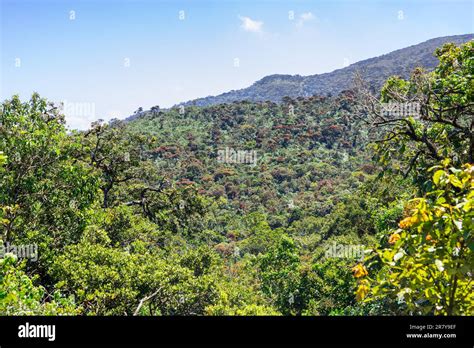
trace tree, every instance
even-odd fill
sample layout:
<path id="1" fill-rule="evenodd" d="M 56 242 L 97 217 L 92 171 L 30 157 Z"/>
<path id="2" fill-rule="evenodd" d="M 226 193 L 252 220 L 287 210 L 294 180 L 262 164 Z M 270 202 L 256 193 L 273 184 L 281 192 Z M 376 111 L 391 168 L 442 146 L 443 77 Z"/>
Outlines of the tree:
<path id="1" fill-rule="evenodd" d="M 37 279 L 37 277 L 30 278 L 23 270 L 24 265 L 17 266 L 18 262 L 15 256 L 11 254 L 6 254 L 4 258 L 0 258 L 0 312 L 3 315 L 72 315 L 79 314 L 81 309 L 76 307 L 72 298 L 63 298 L 59 292 L 48 294 L 43 286 L 35 286 L 34 283 Z"/>
<path id="2" fill-rule="evenodd" d="M 61 256 L 56 259 L 51 269 L 52 276 L 58 280 L 56 287 L 65 293 L 74 294 L 87 313 L 102 315 L 203 315 L 206 307 L 214 303 L 217 298 L 217 284 L 222 277 L 209 253 L 204 257 L 195 253 L 184 253 L 182 258 L 175 253 L 166 258 L 153 244 L 135 241 L 129 250 L 111 247 L 107 236 L 100 230 L 91 231 L 91 238 L 85 238 L 78 244 L 69 246 Z M 190 262 L 199 259 L 199 264 Z"/>
<path id="3" fill-rule="evenodd" d="M 439 166 L 433 167 L 434 173 L 432 177 L 433 191 L 427 193 L 424 197 L 416 198 L 408 203 L 407 215 L 399 224 L 400 228 L 384 238 L 381 246 L 375 249 L 372 255 L 365 261 L 367 268 L 362 264 L 355 267 L 355 276 L 360 280 L 357 292 L 358 299 L 362 300 L 367 296 L 366 301 L 388 297 L 399 303 L 402 313 L 420 314 L 469 315 L 474 312 L 474 295 L 472 291 L 472 272 L 474 268 L 474 259 L 473 255 L 474 245 L 473 235 L 474 227 L 474 166 L 468 163 L 460 169 L 451 166 L 448 158 Z M 375 277 L 369 277 L 367 269 L 374 271 Z"/>
<path id="4" fill-rule="evenodd" d="M 359 107 L 354 117 L 371 128 L 374 135 L 380 161 L 386 168 L 403 173 L 406 177 L 415 168 L 421 169 L 421 174 L 425 173 L 425 169 L 434 165 L 444 158 L 449 158 L 455 166 L 474 162 L 474 86 L 472 78 L 474 71 L 474 42 L 470 41 L 459 47 L 452 44 L 447 44 L 435 52 L 440 62 L 437 68 L 432 72 L 428 73 L 419 68 L 414 71 L 409 81 L 396 77 L 390 78 L 382 89 L 380 99 L 371 93 L 359 78 L 357 99 Z M 419 180 L 424 181 L 426 177 Z"/>
<path id="5" fill-rule="evenodd" d="M 297 254 L 296 247 L 292 239 L 288 237 L 283 237 L 278 245 L 274 247 L 267 253 L 262 255 L 259 259 L 259 265 L 260 271 L 259 276 L 262 286 L 262 291 L 271 298 L 276 308 L 284 315 L 295 314 L 297 310 L 298 301 L 296 301 L 298 296 L 299 272 L 298 273 L 299 257 Z"/>
<path id="6" fill-rule="evenodd" d="M 9 242 L 37 242 L 43 253 L 43 257 L 68 243 L 77 241 L 86 223 L 88 215 L 85 211 L 93 205 L 96 199 L 97 179 L 86 165 L 77 161 L 73 156 L 79 146 L 67 134 L 63 117 L 54 105 L 34 94 L 29 101 L 23 102 L 16 96 L 0 105 L 0 150 L 8 159 L 0 173 L 0 205 L 4 207 L 4 215 L 0 228 L 2 239 Z"/>
<path id="7" fill-rule="evenodd" d="M 146 179 L 149 172 L 145 170 L 147 159 L 147 151 L 149 146 L 153 140 L 127 130 L 124 123 L 118 120 L 114 120 L 107 124 L 97 122 L 93 123 L 91 129 L 80 135 L 83 146 L 83 152 L 84 160 L 94 167 L 98 169 L 101 177 L 101 181 L 100 188 L 103 194 L 103 199 L 102 206 L 105 208 L 119 200 L 118 194 L 116 190 L 119 185 L 135 180 L 142 180 Z"/>

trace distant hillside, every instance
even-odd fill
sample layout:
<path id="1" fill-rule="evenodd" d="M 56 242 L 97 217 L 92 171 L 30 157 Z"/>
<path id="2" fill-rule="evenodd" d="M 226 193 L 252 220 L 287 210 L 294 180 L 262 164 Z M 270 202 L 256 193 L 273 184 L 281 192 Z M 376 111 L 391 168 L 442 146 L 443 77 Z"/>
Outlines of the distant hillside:
<path id="1" fill-rule="evenodd" d="M 293 75 L 282 75 L 278 74 L 267 76 L 256 82 L 250 87 L 221 94 L 217 96 L 210 96 L 182 103 L 182 105 L 188 105 L 205 106 L 244 100 L 255 101 L 268 101 L 279 102 L 284 96 L 295 97 L 305 97 L 315 95 L 337 94 L 351 86 L 355 72 L 360 71 L 368 82 L 378 90 L 389 76 L 398 75 L 406 78 L 415 67 L 423 67 L 430 70 L 437 66 L 437 59 L 433 54 L 435 49 L 448 42 L 459 44 L 474 39 L 474 34 L 461 35 L 435 38 L 416 45 L 394 51 L 390 53 L 358 62 L 344 68 L 327 73 L 307 76 Z"/>

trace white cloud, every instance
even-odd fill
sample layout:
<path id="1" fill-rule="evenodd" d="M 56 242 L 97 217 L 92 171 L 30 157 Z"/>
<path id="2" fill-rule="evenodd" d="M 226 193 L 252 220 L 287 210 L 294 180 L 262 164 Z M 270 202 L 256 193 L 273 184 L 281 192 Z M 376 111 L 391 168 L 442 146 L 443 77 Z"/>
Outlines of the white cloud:
<path id="1" fill-rule="evenodd" d="M 299 17 L 299 19 L 297 23 L 296 24 L 297 27 L 302 27 L 306 21 L 307 22 L 312 20 L 316 17 L 310 12 L 305 12 L 307 13 L 302 13 Z"/>
<path id="2" fill-rule="evenodd" d="M 241 21 L 241 28 L 246 31 L 251 32 L 260 33 L 262 32 L 262 28 L 264 23 L 261 21 L 254 20 L 250 19 L 252 18 L 239 16 L 239 18 Z"/>

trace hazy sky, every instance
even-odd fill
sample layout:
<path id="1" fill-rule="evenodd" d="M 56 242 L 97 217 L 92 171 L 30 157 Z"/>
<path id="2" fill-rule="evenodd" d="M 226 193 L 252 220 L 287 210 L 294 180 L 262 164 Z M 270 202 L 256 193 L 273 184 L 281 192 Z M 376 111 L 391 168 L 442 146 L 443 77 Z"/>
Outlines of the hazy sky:
<path id="1" fill-rule="evenodd" d="M 360 60 L 383 54 L 436 37 L 474 32 L 474 0 L 430 1 L 426 0 L 384 1 L 348 0 L 344 1 L 222 0 L 217 1 L 87 0 L 78 1 L 0 0 L 1 22 L 0 64 L 1 100 L 18 93 L 25 100 L 34 90 L 53 101 L 65 101 L 67 120 L 72 128 L 86 128 L 94 118 L 127 117 L 140 106 L 147 109 L 154 105 L 168 107 L 180 102 L 242 88 L 269 74 L 295 74 L 306 75 L 331 71 Z"/>

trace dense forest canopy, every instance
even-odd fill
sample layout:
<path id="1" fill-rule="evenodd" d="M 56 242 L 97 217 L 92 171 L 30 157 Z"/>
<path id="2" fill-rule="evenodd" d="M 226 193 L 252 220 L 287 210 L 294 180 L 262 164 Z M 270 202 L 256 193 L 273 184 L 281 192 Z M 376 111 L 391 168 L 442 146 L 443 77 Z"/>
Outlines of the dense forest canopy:
<path id="1" fill-rule="evenodd" d="M 15 96 L 0 105 L 0 240 L 8 246 L 37 245 L 36 259 L 19 258 L 7 249 L 0 256 L 0 313 L 10 315 L 36 314 L 139 315 L 340 315 L 415 314 L 468 315 L 474 312 L 473 272 L 474 184 L 474 41 L 458 46 L 450 43 L 435 51 L 440 63 L 434 71 L 414 70 L 410 78 L 390 77 L 380 91 L 371 91 L 360 77 L 355 87 L 335 96 L 287 97 L 282 103 L 242 101 L 203 107 L 189 106 L 162 111 L 157 107 L 130 121 L 95 122 L 88 131 L 68 131 L 58 107 L 35 94 L 26 103 Z"/>

